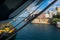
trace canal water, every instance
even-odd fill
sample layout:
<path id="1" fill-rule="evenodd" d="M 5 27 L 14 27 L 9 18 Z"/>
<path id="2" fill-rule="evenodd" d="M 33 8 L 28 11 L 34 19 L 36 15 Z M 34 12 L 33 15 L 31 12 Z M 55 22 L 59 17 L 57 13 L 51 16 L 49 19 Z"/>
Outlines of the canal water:
<path id="1" fill-rule="evenodd" d="M 31 23 L 29 24 L 17 33 L 16 38 L 15 36 L 15 40 L 60 40 L 60 29 L 59 29 L 56 27 L 52 25 L 42 24 L 33 24 Z"/>

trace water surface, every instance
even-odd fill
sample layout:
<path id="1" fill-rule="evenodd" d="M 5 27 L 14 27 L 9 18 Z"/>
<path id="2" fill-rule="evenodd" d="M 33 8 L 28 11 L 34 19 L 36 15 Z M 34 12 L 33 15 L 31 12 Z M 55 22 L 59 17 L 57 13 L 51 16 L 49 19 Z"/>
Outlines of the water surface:
<path id="1" fill-rule="evenodd" d="M 59 29 L 56 27 L 52 25 L 40 24 L 30 24 L 32 23 L 29 24 L 17 33 L 15 40 L 60 40 L 60 29 Z"/>

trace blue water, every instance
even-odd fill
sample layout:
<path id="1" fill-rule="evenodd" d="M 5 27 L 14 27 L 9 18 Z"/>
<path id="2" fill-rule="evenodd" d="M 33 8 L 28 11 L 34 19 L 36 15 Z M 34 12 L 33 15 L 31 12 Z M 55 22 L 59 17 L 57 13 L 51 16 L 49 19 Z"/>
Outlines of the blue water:
<path id="1" fill-rule="evenodd" d="M 32 23 L 29 24 L 17 33 L 16 38 L 15 36 L 15 40 L 60 40 L 60 29 L 59 29 L 56 27 L 52 25 L 40 24 L 30 24 Z"/>

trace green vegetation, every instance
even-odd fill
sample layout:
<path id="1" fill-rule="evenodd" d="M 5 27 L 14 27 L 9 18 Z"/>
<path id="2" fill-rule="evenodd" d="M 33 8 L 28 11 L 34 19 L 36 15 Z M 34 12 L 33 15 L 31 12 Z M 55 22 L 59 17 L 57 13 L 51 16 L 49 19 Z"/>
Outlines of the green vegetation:
<path id="1" fill-rule="evenodd" d="M 57 13 L 57 15 L 53 15 L 52 22 L 54 24 L 56 24 L 56 22 L 60 22 L 60 13 Z"/>

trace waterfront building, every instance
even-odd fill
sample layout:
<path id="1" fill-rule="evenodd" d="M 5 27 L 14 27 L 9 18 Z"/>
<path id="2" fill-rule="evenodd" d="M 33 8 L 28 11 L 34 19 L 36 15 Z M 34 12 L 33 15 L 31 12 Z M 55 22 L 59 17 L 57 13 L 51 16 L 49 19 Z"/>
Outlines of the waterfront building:
<path id="1" fill-rule="evenodd" d="M 42 13 L 42 14 L 37 17 L 37 18 L 32 21 L 32 23 L 38 23 L 49 24 L 49 19 L 50 21 L 49 14 L 47 13 Z"/>

